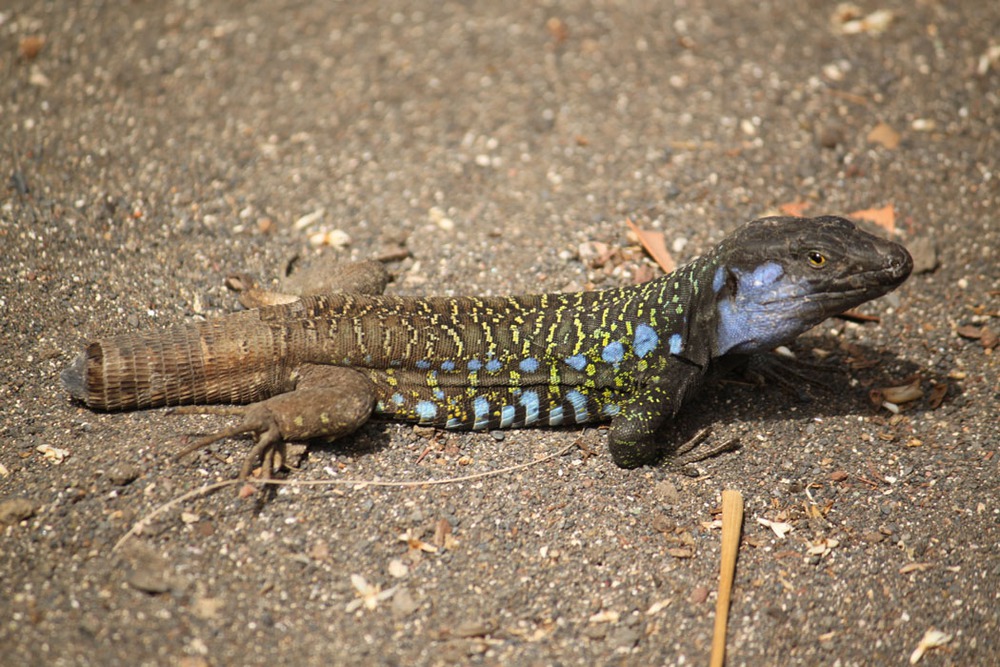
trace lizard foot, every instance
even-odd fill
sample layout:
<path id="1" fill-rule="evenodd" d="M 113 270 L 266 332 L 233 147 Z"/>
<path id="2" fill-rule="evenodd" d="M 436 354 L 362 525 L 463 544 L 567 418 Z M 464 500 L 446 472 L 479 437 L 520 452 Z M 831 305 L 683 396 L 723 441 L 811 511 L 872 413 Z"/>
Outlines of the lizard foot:
<path id="1" fill-rule="evenodd" d="M 671 460 L 671 465 L 680 472 L 688 476 L 697 477 L 703 474 L 696 464 L 725 452 L 735 451 L 739 449 L 739 440 L 735 438 L 704 448 L 699 447 L 711 436 L 711 428 L 704 428 L 687 441 L 678 446 Z"/>
<path id="2" fill-rule="evenodd" d="M 381 295 L 391 278 L 383 264 L 374 260 L 369 260 L 340 265 L 327 262 L 316 262 L 284 278 L 278 291 L 261 288 L 250 274 L 240 273 L 228 276 L 225 282 L 228 288 L 238 293 L 239 302 L 246 308 L 257 308 L 294 302 L 301 297 L 319 294 L 346 293 Z"/>
<path id="3" fill-rule="evenodd" d="M 287 457 L 285 441 L 276 419 L 265 409 L 261 409 L 262 403 L 247 408 L 239 407 L 191 406 L 173 410 L 173 414 L 209 414 L 242 416 L 243 420 L 237 425 L 197 439 L 179 452 L 176 457 L 180 459 L 197 450 L 202 449 L 223 439 L 251 433 L 255 435 L 255 441 L 253 446 L 244 458 L 238 478 L 243 480 L 249 477 L 255 463 L 259 460 L 261 464 L 261 478 L 265 480 L 272 478 L 274 472 L 282 468 Z"/>
<path id="4" fill-rule="evenodd" d="M 749 358 L 743 372 L 744 377 L 756 384 L 764 384 L 768 382 L 777 385 L 779 389 L 802 400 L 809 400 L 802 390 L 803 385 L 825 389 L 830 388 L 827 379 L 817 377 L 816 373 L 843 373 L 842 369 L 831 364 L 807 361 L 775 353 L 769 354 L 755 354 Z"/>

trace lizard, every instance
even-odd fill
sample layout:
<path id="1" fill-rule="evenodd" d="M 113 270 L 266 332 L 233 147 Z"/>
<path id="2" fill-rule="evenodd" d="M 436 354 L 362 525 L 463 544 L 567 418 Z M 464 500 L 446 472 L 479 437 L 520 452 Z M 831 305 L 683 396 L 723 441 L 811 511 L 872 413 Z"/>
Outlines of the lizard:
<path id="1" fill-rule="evenodd" d="M 407 297 L 354 293 L 322 293 L 165 329 L 119 335 L 91 342 L 60 375 L 70 398 L 96 411 L 113 411 L 184 405 L 238 404 L 222 413 L 243 415 L 242 423 L 198 441 L 197 446 L 239 434 L 252 434 L 256 441 L 239 474 L 244 478 L 258 459 L 269 477 L 286 440 L 336 439 L 352 433 L 374 415 L 446 429 L 477 430 L 576 425 L 610 421 L 607 439 L 613 462 L 629 469 L 653 463 L 664 453 L 656 431 L 678 413 L 721 362 L 770 351 L 832 316 L 890 292 L 904 282 L 913 268 L 912 258 L 902 245 L 867 233 L 845 218 L 774 216 L 746 222 L 708 252 L 670 273 L 638 285 L 589 292 L 480 297 Z M 380 293 L 386 282 L 377 280 L 367 291 Z"/>

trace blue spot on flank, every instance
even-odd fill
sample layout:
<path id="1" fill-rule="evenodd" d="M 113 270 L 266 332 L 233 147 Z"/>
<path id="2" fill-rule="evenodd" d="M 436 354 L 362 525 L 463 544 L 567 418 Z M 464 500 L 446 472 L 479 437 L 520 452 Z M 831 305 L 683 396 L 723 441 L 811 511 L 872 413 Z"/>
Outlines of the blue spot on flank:
<path id="1" fill-rule="evenodd" d="M 539 363 L 538 360 L 532 357 L 528 357 L 520 362 L 519 365 L 520 370 L 526 373 L 531 373 L 537 371 L 539 367 Z"/>
<path id="2" fill-rule="evenodd" d="M 605 362 L 615 364 L 621 362 L 624 356 L 624 349 L 621 342 L 615 341 L 605 346 L 601 353 L 601 357 Z"/>
<path id="3" fill-rule="evenodd" d="M 473 404 L 473 408 L 475 420 L 473 424 L 472 428 L 477 430 L 484 429 L 488 426 L 489 414 L 489 400 L 482 396 L 474 398 Z"/>
<path id="4" fill-rule="evenodd" d="M 614 417 L 618 415 L 620 411 L 620 407 L 618 404 L 611 403 L 605 404 L 602 408 L 602 414 L 608 417 Z"/>
<path id="5" fill-rule="evenodd" d="M 404 404 L 405 400 L 402 394 L 398 393 L 394 393 L 391 397 L 392 402 L 396 405 L 400 406 Z"/>
<path id="6" fill-rule="evenodd" d="M 485 367 L 487 371 L 491 372 L 495 372 L 499 371 L 502 367 L 501 362 L 495 359 L 491 359 L 486 362 Z"/>
<path id="7" fill-rule="evenodd" d="M 515 415 L 515 406 L 511 405 L 504 405 L 501 410 L 501 417 L 499 427 L 502 429 L 511 427 L 514 421 Z"/>
<path id="8" fill-rule="evenodd" d="M 636 326 L 633 344 L 633 349 L 636 355 L 641 358 L 655 349 L 659 341 L 657 332 L 650 326 L 644 323 L 641 323 Z"/>
<path id="9" fill-rule="evenodd" d="M 712 287 L 714 292 L 717 293 L 721 290 L 725 283 L 725 276 L 726 272 L 725 267 L 719 266 L 716 270 L 713 279 Z"/>
<path id="10" fill-rule="evenodd" d="M 575 370 L 582 371 L 586 366 L 587 362 L 586 357 L 582 354 L 576 354 L 565 359 L 566 364 Z"/>
<path id="11" fill-rule="evenodd" d="M 429 360 L 425 360 L 421 359 L 423 360 L 418 360 L 415 364 L 416 368 L 423 370 L 429 369 L 431 365 Z"/>
<path id="12" fill-rule="evenodd" d="M 522 393 L 519 399 L 519 403 L 525 408 L 525 420 L 524 425 L 529 426 L 538 421 L 539 415 L 539 400 L 536 391 L 529 390 Z"/>
<path id="13" fill-rule="evenodd" d="M 482 366 L 482 362 L 477 359 L 470 359 L 467 363 L 467 369 L 470 371 L 478 371 Z"/>
<path id="14" fill-rule="evenodd" d="M 678 355 L 682 350 L 682 338 L 680 334 L 672 334 L 668 340 L 670 353 L 673 355 Z"/>
<path id="15" fill-rule="evenodd" d="M 447 420 L 445 427 L 447 429 L 458 429 L 462 428 L 462 421 L 456 417 L 452 417 Z"/>
<path id="16" fill-rule="evenodd" d="M 439 388 L 435 388 L 433 391 L 433 395 L 435 399 L 439 400 L 443 400 L 445 398 L 445 394 L 443 390 Z"/>
<path id="17" fill-rule="evenodd" d="M 446 371 L 455 371 L 455 364 L 452 360 L 447 360 L 441 363 L 441 370 Z"/>
<path id="18" fill-rule="evenodd" d="M 437 405 L 430 401 L 422 400 L 416 404 L 415 411 L 418 417 L 421 422 L 428 422 L 434 419 L 437 415 L 438 410 Z"/>
<path id="19" fill-rule="evenodd" d="M 566 398 L 574 409 L 575 423 L 579 424 L 588 421 L 589 413 L 587 406 L 587 398 L 583 394 L 576 390 L 571 390 L 566 394 Z"/>
<path id="20" fill-rule="evenodd" d="M 550 410 L 548 420 L 550 426 L 558 426 L 563 423 L 564 413 L 562 405 L 557 405 Z"/>
<path id="21" fill-rule="evenodd" d="M 371 354 L 366 354 L 364 358 L 365 365 L 367 366 L 371 366 L 373 362 L 373 358 Z"/>

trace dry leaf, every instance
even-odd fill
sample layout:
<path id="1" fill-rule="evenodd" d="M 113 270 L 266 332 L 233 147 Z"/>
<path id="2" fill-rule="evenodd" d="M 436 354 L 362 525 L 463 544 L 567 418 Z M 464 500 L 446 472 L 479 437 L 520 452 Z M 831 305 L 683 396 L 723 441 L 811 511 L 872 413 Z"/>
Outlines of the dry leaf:
<path id="1" fill-rule="evenodd" d="M 860 7 L 852 3 L 841 3 L 836 8 L 831 18 L 831 23 L 835 32 L 847 35 L 861 34 L 878 35 L 886 31 L 894 16 L 891 11 L 883 9 L 876 10 L 865 16 Z"/>
<path id="2" fill-rule="evenodd" d="M 45 44 L 46 40 L 45 36 L 35 35 L 23 37 L 19 43 L 19 50 L 21 58 L 27 61 L 35 59 L 41 51 Z"/>
<path id="3" fill-rule="evenodd" d="M 909 659 L 910 664 L 915 664 L 920 661 L 926 651 L 933 648 L 937 648 L 946 644 L 952 640 L 953 636 L 932 628 L 930 628 L 921 639 L 916 649 L 914 650 Z"/>
<path id="4" fill-rule="evenodd" d="M 565 42 L 569 36 L 569 30 L 567 25 L 560 19 L 556 17 L 551 17 L 546 22 L 546 28 L 551 38 L 558 44 Z"/>
<path id="5" fill-rule="evenodd" d="M 860 210 L 849 213 L 849 217 L 865 220 L 879 226 L 891 234 L 895 232 L 895 212 L 893 204 L 888 204 L 881 208 Z"/>
<path id="6" fill-rule="evenodd" d="M 807 554 L 812 555 L 823 556 L 828 554 L 831 550 L 839 545 L 839 540 L 832 538 L 821 538 L 819 541 L 808 543 Z"/>
<path id="7" fill-rule="evenodd" d="M 43 455 L 46 460 L 52 463 L 59 464 L 70 455 L 70 451 L 52 446 L 50 445 L 44 444 L 36 447 L 36 450 Z"/>
<path id="8" fill-rule="evenodd" d="M 869 132 L 866 138 L 868 143 L 879 144 L 890 150 L 897 148 L 900 142 L 901 135 L 887 123 L 880 122 Z"/>
<path id="9" fill-rule="evenodd" d="M 982 336 L 982 329 L 978 327 L 970 325 L 957 327 L 956 332 L 960 337 L 968 339 L 979 340 Z"/>
<path id="10" fill-rule="evenodd" d="M 656 614 L 670 605 L 672 601 L 670 598 L 664 600 L 653 603 L 646 612 L 647 615 L 651 616 Z"/>
<path id="11" fill-rule="evenodd" d="M 778 538 L 783 539 L 787 533 L 793 530 L 793 526 L 784 522 L 771 521 L 765 518 L 760 517 L 756 520 L 762 525 L 771 529 Z"/>
<path id="12" fill-rule="evenodd" d="M 606 610 L 593 614 L 587 621 L 591 623 L 617 623 L 620 617 L 620 613 L 613 610 Z"/>
<path id="13" fill-rule="evenodd" d="M 195 599 L 191 606 L 192 613 L 198 618 L 204 620 L 209 620 L 217 618 L 220 611 L 225 607 L 223 599 L 216 597 L 200 597 Z"/>
<path id="14" fill-rule="evenodd" d="M 51 81 L 45 74 L 37 64 L 32 64 L 29 73 L 29 83 L 34 86 L 39 87 L 48 87 L 51 85 Z"/>
<path id="15" fill-rule="evenodd" d="M 884 399 L 896 404 L 911 402 L 920 398 L 924 395 L 920 385 L 919 378 L 906 385 L 881 388 L 879 390 Z"/>
<path id="16" fill-rule="evenodd" d="M 996 347 L 1000 342 L 1000 336 L 988 327 L 983 327 L 981 334 L 980 342 L 985 349 L 990 350 Z"/>
<path id="17" fill-rule="evenodd" d="M 662 232 L 642 230 L 629 219 L 625 219 L 630 228 L 636 235 L 647 252 L 666 273 L 672 273 L 676 268 L 676 263 L 667 249 L 664 236 Z"/>
<path id="18" fill-rule="evenodd" d="M 978 61 L 976 71 L 979 76 L 985 76 L 991 68 L 995 67 L 1000 61 L 1000 45 L 991 45 L 980 57 Z"/>
<path id="19" fill-rule="evenodd" d="M 806 211 L 810 208 L 811 203 L 806 201 L 798 200 L 799 201 L 790 202 L 779 205 L 778 208 L 781 213 L 785 215 L 797 217 L 802 217 Z"/>
<path id="20" fill-rule="evenodd" d="M 442 518 L 438 520 L 435 526 L 435 532 L 432 540 L 433 544 L 439 547 L 445 547 L 449 540 L 452 534 L 452 528 L 450 524 L 447 520 Z"/>
<path id="21" fill-rule="evenodd" d="M 900 574 L 907 574 L 911 572 L 924 571 L 932 568 L 934 564 L 928 563 L 908 563 L 900 568 L 899 571 Z"/>
<path id="22" fill-rule="evenodd" d="M 368 610 L 372 610 L 376 609 L 379 603 L 392 597 L 395 593 L 398 587 L 395 586 L 383 591 L 379 585 L 370 585 L 363 576 L 356 574 L 351 574 L 351 581 L 356 591 L 357 599 L 349 602 L 345 609 L 346 613 L 351 613 L 363 606 Z"/>

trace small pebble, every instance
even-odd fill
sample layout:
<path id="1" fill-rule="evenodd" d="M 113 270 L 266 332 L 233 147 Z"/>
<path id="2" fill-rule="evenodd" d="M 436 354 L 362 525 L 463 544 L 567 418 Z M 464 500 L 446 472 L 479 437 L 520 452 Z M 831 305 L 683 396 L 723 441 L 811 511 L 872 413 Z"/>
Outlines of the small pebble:
<path id="1" fill-rule="evenodd" d="M 0 525 L 13 525 L 34 515 L 37 510 L 37 506 L 30 500 L 23 498 L 12 498 L 7 500 L 0 502 Z"/>

